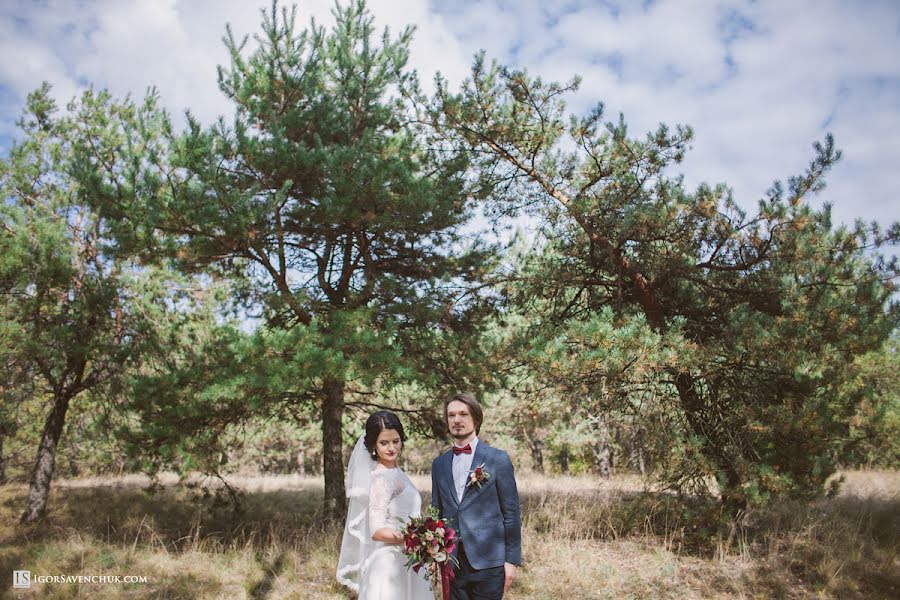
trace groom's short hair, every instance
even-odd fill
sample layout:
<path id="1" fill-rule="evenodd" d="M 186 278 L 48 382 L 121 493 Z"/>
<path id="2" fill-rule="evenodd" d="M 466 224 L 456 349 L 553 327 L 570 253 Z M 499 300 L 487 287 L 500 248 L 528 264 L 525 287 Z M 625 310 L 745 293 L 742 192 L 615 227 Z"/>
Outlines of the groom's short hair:
<path id="1" fill-rule="evenodd" d="M 450 403 L 456 401 L 461 402 L 467 405 L 475 425 L 476 434 L 480 433 L 480 428 L 483 421 L 483 411 L 474 394 L 468 393 L 457 393 L 452 395 L 444 400 L 444 410 L 445 422 L 447 421 L 448 407 Z"/>

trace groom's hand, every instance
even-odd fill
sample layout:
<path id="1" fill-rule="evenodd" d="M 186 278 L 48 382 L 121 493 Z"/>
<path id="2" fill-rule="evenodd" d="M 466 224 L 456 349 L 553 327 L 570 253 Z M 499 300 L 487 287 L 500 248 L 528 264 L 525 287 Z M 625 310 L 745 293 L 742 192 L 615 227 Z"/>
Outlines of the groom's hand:
<path id="1" fill-rule="evenodd" d="M 509 563 L 504 563 L 505 578 L 504 589 L 504 595 L 506 593 L 513 582 L 517 576 L 517 566 L 513 564 Z"/>

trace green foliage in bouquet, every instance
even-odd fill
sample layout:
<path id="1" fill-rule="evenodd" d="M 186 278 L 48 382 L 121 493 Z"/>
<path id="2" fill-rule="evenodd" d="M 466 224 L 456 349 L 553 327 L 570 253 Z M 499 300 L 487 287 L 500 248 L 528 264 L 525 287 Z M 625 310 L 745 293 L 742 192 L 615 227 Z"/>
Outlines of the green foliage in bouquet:
<path id="1" fill-rule="evenodd" d="M 459 566 L 458 560 L 453 554 L 459 539 L 456 531 L 450 525 L 449 520 L 442 518 L 437 508 L 429 505 L 421 516 L 411 518 L 401 526 L 404 536 L 403 553 L 408 556 L 406 567 L 418 573 L 423 567 L 427 569 L 428 578 L 433 590 L 440 579 L 450 577 L 450 565 Z"/>

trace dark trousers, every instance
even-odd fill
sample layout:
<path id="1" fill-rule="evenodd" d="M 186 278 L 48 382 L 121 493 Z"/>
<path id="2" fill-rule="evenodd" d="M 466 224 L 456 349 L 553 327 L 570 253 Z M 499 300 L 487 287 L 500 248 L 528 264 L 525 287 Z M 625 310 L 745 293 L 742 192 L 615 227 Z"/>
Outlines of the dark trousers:
<path id="1" fill-rule="evenodd" d="M 505 580 L 505 568 L 501 566 L 478 570 L 471 566 L 465 553 L 464 545 L 460 544 L 458 548 L 459 567 L 456 572 L 456 576 L 451 583 L 451 596 L 453 600 L 502 600 Z"/>

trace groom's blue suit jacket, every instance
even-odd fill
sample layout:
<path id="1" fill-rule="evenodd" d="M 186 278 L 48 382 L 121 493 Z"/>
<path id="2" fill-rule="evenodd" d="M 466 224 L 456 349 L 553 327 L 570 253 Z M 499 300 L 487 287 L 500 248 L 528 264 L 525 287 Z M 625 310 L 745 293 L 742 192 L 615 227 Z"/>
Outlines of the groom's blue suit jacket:
<path id="1" fill-rule="evenodd" d="M 469 563 L 477 570 L 500 566 L 507 562 L 517 565 L 521 564 L 521 516 L 519 498 L 512 463 L 506 452 L 489 446 L 480 439 L 473 454 L 472 469 L 484 463 L 484 467 L 491 476 L 489 480 L 481 485 L 467 485 L 461 501 L 457 498 L 452 472 L 453 452 L 449 451 L 436 458 L 432 465 L 432 505 L 438 508 L 442 516 L 449 519 L 461 538 Z"/>

